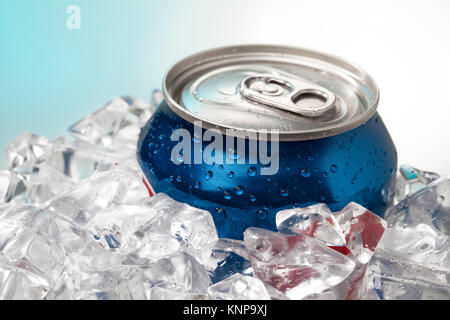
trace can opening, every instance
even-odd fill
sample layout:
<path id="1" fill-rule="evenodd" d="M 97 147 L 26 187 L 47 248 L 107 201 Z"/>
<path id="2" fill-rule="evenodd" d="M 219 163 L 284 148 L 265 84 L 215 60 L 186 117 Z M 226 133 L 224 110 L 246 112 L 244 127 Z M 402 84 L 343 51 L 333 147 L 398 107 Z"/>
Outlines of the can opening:
<path id="1" fill-rule="evenodd" d="M 309 108 L 313 109 L 318 108 L 324 106 L 328 99 L 328 95 L 326 93 L 318 91 L 319 90 L 305 90 L 300 92 L 292 97 L 292 102 L 296 105 L 303 108 Z"/>

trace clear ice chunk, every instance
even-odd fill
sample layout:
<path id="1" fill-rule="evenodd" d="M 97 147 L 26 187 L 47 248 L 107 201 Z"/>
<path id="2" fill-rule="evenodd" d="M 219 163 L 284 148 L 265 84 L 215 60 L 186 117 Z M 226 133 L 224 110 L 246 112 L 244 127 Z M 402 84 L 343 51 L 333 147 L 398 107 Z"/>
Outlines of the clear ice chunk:
<path id="1" fill-rule="evenodd" d="M 64 266 L 65 254 L 60 237 L 58 227 L 51 217 L 43 210 L 29 206 L 20 208 L 12 208 L 0 217 L 0 248 L 2 256 L 11 264 L 34 273 L 46 279 L 50 282 L 60 276 Z"/>
<path id="2" fill-rule="evenodd" d="M 329 248 L 322 241 L 303 235 L 287 235 L 257 228 L 248 228 L 244 234 L 244 241 L 255 276 L 284 293 L 290 299 L 301 299 L 312 294 L 319 293 L 337 285 L 346 279 L 353 271 L 355 267 L 355 261 Z"/>
<path id="3" fill-rule="evenodd" d="M 340 229 L 345 239 L 345 246 L 358 261 L 363 264 L 368 264 L 384 233 L 387 225 L 386 221 L 359 204 L 351 202 L 339 212 L 334 213 Z"/>
<path id="4" fill-rule="evenodd" d="M 210 299 L 221 300 L 270 300 L 270 296 L 267 291 L 262 281 L 256 278 L 237 273 L 209 287 L 208 292 Z"/>
<path id="5" fill-rule="evenodd" d="M 416 264 L 400 260 L 395 257 L 381 250 L 377 250 L 374 257 L 371 261 L 366 275 L 367 287 L 367 293 L 362 297 L 366 299 L 407 300 L 450 300 L 450 275 L 448 272 L 430 269 Z"/>
<path id="6" fill-rule="evenodd" d="M 42 205 L 56 195 L 69 189 L 75 185 L 75 182 L 65 175 L 58 171 L 46 165 L 41 165 L 23 182 L 26 189 L 27 196 L 34 205 Z"/>
<path id="7" fill-rule="evenodd" d="M 210 249 L 218 239 L 216 230 L 213 219 L 209 212 L 189 206 L 189 205 L 175 201 L 164 194 L 157 194 L 148 200 L 146 205 L 150 208 L 156 211 L 152 220 L 137 229 L 135 234 L 139 236 L 144 245 L 139 250 L 139 255 L 152 260 L 157 260 L 167 255 L 180 251 L 185 251 L 190 254 L 201 262 L 205 261 L 209 261 L 210 253 Z"/>
<path id="8" fill-rule="evenodd" d="M 132 146 L 135 148 L 139 133 L 142 126 L 147 122 L 151 115 L 151 109 L 150 105 L 140 100 L 128 97 L 116 97 L 99 110 L 78 122 L 71 127 L 69 131 L 75 138 L 95 144 L 103 146 L 107 148 L 112 148 Z"/>
<path id="9" fill-rule="evenodd" d="M 52 147 L 50 141 L 46 138 L 42 137 L 26 132 L 19 137 L 8 146 L 6 150 L 7 160 L 7 164 L 10 171 L 20 174 L 30 174 L 36 166 L 45 161 L 51 153 L 51 149 Z"/>
<path id="10" fill-rule="evenodd" d="M 44 278 L 32 273 L 21 267 L 16 267 L 10 264 L 0 254 L 0 300 L 42 300 L 48 291 L 50 285 L 48 281 Z"/>
<path id="11" fill-rule="evenodd" d="M 330 246 L 345 246 L 345 240 L 341 230 L 338 228 L 338 223 L 326 204 L 317 204 L 307 207 L 290 209 L 278 212 L 276 216 L 276 224 L 279 232 L 287 234 L 304 234 L 321 240 L 325 242 Z"/>
<path id="12" fill-rule="evenodd" d="M 438 270 L 450 271 L 450 259 L 449 255 L 450 249 L 450 177 L 443 177 L 433 182 L 419 191 L 410 195 L 386 211 L 385 216 L 388 224 L 388 228 L 380 244 L 379 249 L 384 252 L 400 260 Z"/>
<path id="13" fill-rule="evenodd" d="M 395 187 L 395 193 L 394 204 L 395 204 L 404 199 L 408 195 L 413 193 L 423 188 L 427 185 L 440 177 L 437 173 L 422 171 L 413 167 L 409 165 L 401 165 L 398 172 Z"/>
<path id="14" fill-rule="evenodd" d="M 381 218 L 365 208 L 356 203 L 351 202 L 339 212 L 331 213 L 326 204 L 319 204 L 303 208 L 298 208 L 286 210 L 277 213 L 276 220 L 278 231 L 289 234 L 302 234 L 313 237 L 325 242 L 330 247 L 346 255 L 351 254 L 360 263 L 365 264 L 369 261 L 379 242 L 386 228 L 386 222 Z"/>
<path id="15" fill-rule="evenodd" d="M 130 173 L 119 170 L 114 170 L 106 172 L 98 172 L 79 183 L 74 187 L 58 195 L 52 199 L 46 207 L 48 212 L 56 217 L 70 221 L 76 225 L 83 226 L 87 225 L 97 213 L 106 208 L 113 205 L 120 205 L 130 203 L 141 200 L 148 197 L 148 193 L 142 181 Z"/>
<path id="16" fill-rule="evenodd" d="M 156 300 L 191 299 L 204 299 L 208 296 L 209 278 L 207 272 L 201 264 L 191 256 L 183 252 L 181 252 L 163 258 L 152 264 L 147 268 L 142 271 L 146 283 L 150 284 L 150 299 Z"/>
<path id="17" fill-rule="evenodd" d="M 217 240 L 215 244 L 211 247 L 210 256 L 202 261 L 203 264 L 208 270 L 212 283 L 216 283 L 225 279 L 237 273 L 250 276 L 253 276 L 253 270 L 249 261 L 248 256 L 243 241 L 231 239 L 226 239 L 222 238 Z"/>

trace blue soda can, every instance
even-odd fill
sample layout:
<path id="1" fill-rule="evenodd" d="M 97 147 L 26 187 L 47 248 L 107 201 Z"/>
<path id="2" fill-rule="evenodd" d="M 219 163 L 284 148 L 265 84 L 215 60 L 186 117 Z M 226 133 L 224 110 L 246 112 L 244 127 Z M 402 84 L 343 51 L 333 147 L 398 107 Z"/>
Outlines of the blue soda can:
<path id="1" fill-rule="evenodd" d="M 379 98 L 378 88 L 370 76 L 360 68 L 335 56 L 298 48 L 260 45 L 246 45 L 214 49 L 193 55 L 179 62 L 168 71 L 163 82 L 164 99 L 142 132 L 138 144 L 138 160 L 153 191 L 167 194 L 176 200 L 207 210 L 212 214 L 220 237 L 242 239 L 245 229 L 252 226 L 276 230 L 275 215 L 280 210 L 325 202 L 335 212 L 353 200 L 381 216 L 393 198 L 387 191 L 396 172 L 397 158 L 395 146 L 382 120 L 376 110 Z"/>

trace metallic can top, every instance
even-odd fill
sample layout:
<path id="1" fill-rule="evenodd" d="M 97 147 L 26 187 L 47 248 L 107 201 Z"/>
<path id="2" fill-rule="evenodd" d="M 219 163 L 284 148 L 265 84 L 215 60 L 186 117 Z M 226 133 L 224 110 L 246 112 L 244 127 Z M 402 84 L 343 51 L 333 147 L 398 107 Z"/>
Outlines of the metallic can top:
<path id="1" fill-rule="evenodd" d="M 163 91 L 168 105 L 178 115 L 191 122 L 202 120 L 204 128 L 231 129 L 248 132 L 255 132 L 259 130 L 278 130 L 280 139 L 289 141 L 317 139 L 334 135 L 350 130 L 361 125 L 375 114 L 379 96 L 378 88 L 372 78 L 360 68 L 338 57 L 300 48 L 263 45 L 245 45 L 219 48 L 201 52 L 181 60 L 168 71 L 163 82 Z"/>

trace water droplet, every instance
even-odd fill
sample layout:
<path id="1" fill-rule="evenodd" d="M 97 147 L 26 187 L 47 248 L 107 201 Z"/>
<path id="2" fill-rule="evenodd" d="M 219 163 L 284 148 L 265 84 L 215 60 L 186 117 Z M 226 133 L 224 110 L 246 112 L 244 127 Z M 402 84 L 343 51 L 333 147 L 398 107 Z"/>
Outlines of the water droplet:
<path id="1" fill-rule="evenodd" d="M 226 217 L 226 211 L 222 208 L 216 208 L 215 211 L 215 213 L 219 215 L 223 215 L 226 219 L 227 215 Z"/>
<path id="2" fill-rule="evenodd" d="M 301 176 L 305 178 L 311 177 L 310 176 L 311 174 L 308 168 L 302 168 L 300 172 Z"/>
<path id="3" fill-rule="evenodd" d="M 338 168 L 334 163 L 332 166 L 331 164 L 330 170 L 332 173 L 336 173 L 338 169 Z"/>
<path id="4" fill-rule="evenodd" d="M 213 175 L 212 171 L 207 171 L 205 174 L 205 179 L 206 181 L 210 180 L 213 176 Z"/>
<path id="5" fill-rule="evenodd" d="M 256 215 L 257 213 L 257 218 L 263 220 L 267 218 L 267 214 L 268 214 L 266 209 L 259 209 L 258 211 L 257 209 Z"/>
<path id="6" fill-rule="evenodd" d="M 174 176 L 170 175 L 172 176 L 169 176 L 169 181 L 173 182 L 174 180 Z"/>
<path id="7" fill-rule="evenodd" d="M 325 179 L 328 175 L 328 173 L 326 172 L 322 172 L 322 175 Z"/>
<path id="8" fill-rule="evenodd" d="M 289 195 L 289 191 L 284 189 L 281 189 L 280 191 L 280 195 L 284 197 L 290 196 Z"/>
<path id="9" fill-rule="evenodd" d="M 227 175 L 228 178 L 233 178 L 234 176 L 234 172 L 232 171 L 230 171 Z"/>
<path id="10" fill-rule="evenodd" d="M 181 176 L 177 176 L 176 180 L 177 182 L 181 182 L 182 181 L 182 177 Z"/>
<path id="11" fill-rule="evenodd" d="M 217 191 L 219 191 L 219 192 L 223 189 L 220 187 L 221 186 L 217 187 Z"/>
<path id="12" fill-rule="evenodd" d="M 228 191 L 224 191 L 224 197 L 226 200 L 230 200 L 231 198 L 231 193 Z"/>
<path id="13" fill-rule="evenodd" d="M 313 155 L 309 155 L 308 158 L 309 161 L 313 161 L 314 160 L 314 156 Z"/>
<path id="14" fill-rule="evenodd" d="M 196 182 L 194 187 L 196 188 L 194 189 L 200 189 L 201 185 L 201 183 L 197 181 L 198 182 Z"/>
<path id="15" fill-rule="evenodd" d="M 249 199 L 251 202 L 255 202 L 256 201 L 256 197 L 254 195 L 250 195 L 249 198 Z"/>
<path id="16" fill-rule="evenodd" d="M 236 195 L 238 195 L 239 196 L 244 194 L 244 188 L 241 186 L 239 185 L 234 188 Z"/>
<path id="17" fill-rule="evenodd" d="M 247 172 L 248 176 L 251 177 L 255 176 L 256 174 L 256 168 L 254 167 L 250 167 Z"/>
<path id="18" fill-rule="evenodd" d="M 224 168 L 224 166 L 223 165 L 219 165 L 218 168 L 219 170 L 223 170 Z"/>

